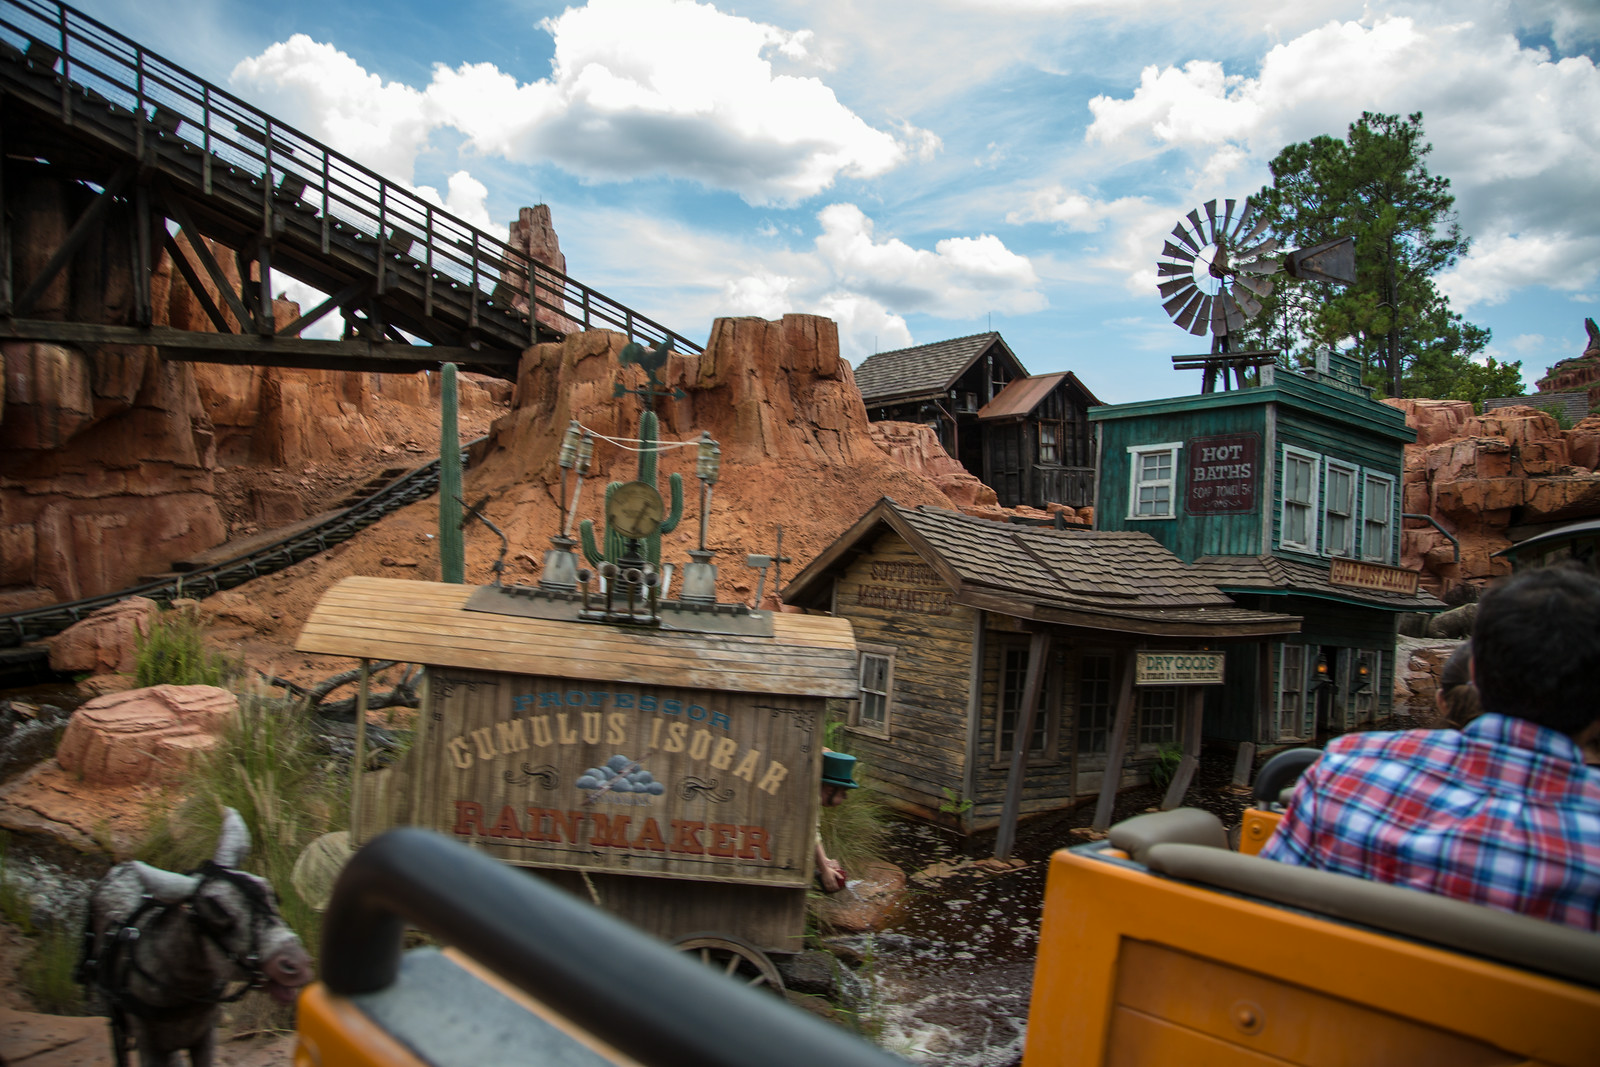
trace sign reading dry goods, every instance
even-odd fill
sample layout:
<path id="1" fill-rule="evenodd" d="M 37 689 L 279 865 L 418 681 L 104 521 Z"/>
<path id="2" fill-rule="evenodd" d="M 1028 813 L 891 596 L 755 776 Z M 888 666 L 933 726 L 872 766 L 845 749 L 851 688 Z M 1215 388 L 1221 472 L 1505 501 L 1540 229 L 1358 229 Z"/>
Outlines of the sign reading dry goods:
<path id="1" fill-rule="evenodd" d="M 1190 514 L 1218 514 L 1255 511 L 1259 476 L 1259 437 L 1255 432 L 1192 438 L 1186 444 L 1184 451 L 1188 465 L 1186 511 Z"/>
<path id="2" fill-rule="evenodd" d="M 1410 595 L 1417 592 L 1419 581 L 1418 572 L 1404 568 L 1346 558 L 1338 557 L 1331 561 L 1329 582 L 1334 585 Z"/>
<path id="3" fill-rule="evenodd" d="M 822 702 L 713 691 L 599 683 L 532 676 L 453 671 L 434 681 L 438 711 L 428 729 L 433 758 L 431 801 L 436 829 L 465 838 L 509 862 L 568 868 L 763 883 L 801 883 L 814 830 L 806 822 L 816 791 L 813 761 Z"/>
<path id="4" fill-rule="evenodd" d="M 1135 684 L 1142 686 L 1165 685 L 1218 685 L 1223 683 L 1225 654 L 1221 652 L 1199 651 L 1142 651 L 1137 654 Z"/>

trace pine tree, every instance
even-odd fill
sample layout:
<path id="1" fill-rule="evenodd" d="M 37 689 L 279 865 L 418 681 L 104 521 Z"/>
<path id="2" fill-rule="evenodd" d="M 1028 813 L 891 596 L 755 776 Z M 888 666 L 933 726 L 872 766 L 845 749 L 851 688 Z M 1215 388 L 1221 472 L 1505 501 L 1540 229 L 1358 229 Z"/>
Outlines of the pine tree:
<path id="1" fill-rule="evenodd" d="M 1320 344 L 1350 345 L 1367 368 L 1367 381 L 1392 396 L 1451 397 L 1481 401 L 1484 396 L 1521 394 L 1520 363 L 1480 365 L 1471 358 L 1488 344 L 1490 331 L 1465 321 L 1437 288 L 1434 277 L 1466 255 L 1471 243 L 1457 223 L 1449 180 L 1429 173 L 1424 162 L 1432 147 L 1424 140 L 1421 112 L 1405 117 L 1367 113 L 1350 126 L 1345 140 L 1325 135 L 1284 147 L 1270 165 L 1274 180 L 1253 199 L 1284 247 L 1305 247 L 1346 235 L 1356 238 L 1357 282 L 1347 287 L 1280 276 L 1260 315 L 1249 325 L 1244 348 L 1278 348 L 1296 363 Z"/>

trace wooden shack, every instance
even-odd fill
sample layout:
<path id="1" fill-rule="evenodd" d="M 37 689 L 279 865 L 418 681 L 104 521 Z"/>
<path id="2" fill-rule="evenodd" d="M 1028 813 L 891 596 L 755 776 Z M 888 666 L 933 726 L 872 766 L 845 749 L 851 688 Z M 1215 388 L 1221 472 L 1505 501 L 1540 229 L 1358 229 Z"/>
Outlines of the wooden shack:
<path id="1" fill-rule="evenodd" d="M 1400 410 L 1372 400 L 1355 359 L 1325 352 L 1319 365 L 1295 371 L 1267 366 L 1254 387 L 1096 408 L 1088 415 L 1098 428 L 1099 469 L 1096 528 L 1147 533 L 1184 561 L 1192 561 L 1203 578 L 1248 607 L 1296 614 L 1306 620 L 1300 633 L 1243 650 L 1229 660 L 1227 681 L 1209 701 L 1205 726 L 1208 737 L 1267 746 L 1305 741 L 1381 719 L 1391 712 L 1397 623 L 1402 612 L 1441 610 L 1444 604 L 1418 587 L 1418 574 L 1396 566 L 1400 533 L 1403 447 L 1416 439 Z"/>
<path id="2" fill-rule="evenodd" d="M 934 429 L 944 449 L 970 473 L 994 489 L 1002 507 L 1025 505 L 1040 508 L 1052 502 L 1080 508 L 1094 503 L 1094 456 L 1087 410 L 1100 402 L 1071 371 L 1032 377 L 997 332 L 993 332 L 874 354 L 855 369 L 855 376 L 871 420 L 922 423 Z"/>
<path id="3" fill-rule="evenodd" d="M 771 951 L 796 952 L 812 870 L 826 700 L 855 694 L 857 665 L 851 626 L 844 620 L 745 610 L 740 606 L 663 607 L 656 627 L 582 621 L 578 595 L 548 595 L 538 590 L 351 577 L 329 589 L 309 618 L 295 647 L 304 652 L 422 664 L 427 669 L 415 741 L 401 763 L 358 781 L 359 812 L 352 820 L 357 843 L 393 825 L 420 825 L 454 836 L 512 864 L 533 867 L 663 938 L 717 930 Z"/>
<path id="4" fill-rule="evenodd" d="M 1025 505 L 1041 509 L 1053 502 L 1075 508 L 1093 505 L 1095 497 L 1093 432 L 1086 412 L 1101 401 L 1070 371 L 1014 379 L 978 411 L 978 429 L 982 440 L 983 468 L 979 479 L 994 489 L 1002 506 Z"/>
<path id="5" fill-rule="evenodd" d="M 1297 631 L 1300 620 L 1289 615 L 1242 609 L 1147 535 L 1018 526 L 925 507 L 907 509 L 884 498 L 800 573 L 783 592 L 785 602 L 849 621 L 857 635 L 860 664 L 856 692 L 838 708 L 874 787 L 901 809 L 969 831 L 1000 825 L 1011 788 L 1015 813 L 1046 811 L 1143 780 L 1164 746 L 1197 753 L 1199 695 L 1222 680 L 1222 663 L 1244 647 Z"/>

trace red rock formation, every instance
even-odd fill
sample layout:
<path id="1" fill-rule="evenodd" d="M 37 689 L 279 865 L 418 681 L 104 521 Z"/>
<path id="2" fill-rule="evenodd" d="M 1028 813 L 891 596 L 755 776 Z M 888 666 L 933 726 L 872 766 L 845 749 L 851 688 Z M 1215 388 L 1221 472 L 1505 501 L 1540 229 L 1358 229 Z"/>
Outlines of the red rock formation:
<path id="1" fill-rule="evenodd" d="M 213 749 L 238 706 L 236 696 L 219 687 L 162 685 L 99 697 L 82 706 L 69 720 L 55 758 L 62 768 L 93 785 L 118 785 L 177 780 L 190 766 L 196 754 Z"/>
<path id="2" fill-rule="evenodd" d="M 518 219 L 511 223 L 508 242 L 512 247 L 524 252 L 535 262 L 543 264 L 564 275 L 566 270 L 566 262 L 554 230 L 549 206 L 541 204 L 520 209 Z M 582 331 L 583 325 L 545 304 L 556 303 L 555 294 L 541 285 L 537 295 L 542 303 L 534 310 L 537 321 L 561 334 Z M 528 306 L 527 278 L 524 272 L 514 267 L 506 271 L 502 284 L 510 291 L 512 305 L 525 314 Z"/>
<path id="3" fill-rule="evenodd" d="M 1505 532 L 1509 526 L 1574 520 L 1600 512 L 1600 474 L 1595 470 L 1600 444 L 1600 418 L 1591 417 L 1565 433 L 1551 415 L 1530 407 L 1505 407 L 1477 417 L 1463 401 L 1387 400 L 1406 412 L 1408 424 L 1418 431 L 1418 443 L 1405 449 L 1403 512 L 1431 515 L 1460 540 L 1460 562 L 1448 538 L 1419 520 L 1406 520 L 1402 535 L 1402 565 L 1421 569 L 1430 588 L 1442 593 L 1459 584 L 1476 584 L 1509 571 L 1509 561 L 1493 555 L 1512 544 Z"/>
<path id="4" fill-rule="evenodd" d="M 994 490 L 985 485 L 947 454 L 932 428 L 923 424 L 889 421 L 870 423 L 869 432 L 874 442 L 902 467 L 921 474 L 934 482 L 951 501 L 963 508 L 997 506 L 997 496 Z"/>
<path id="5" fill-rule="evenodd" d="M 114 672 L 132 672 L 135 668 L 137 635 L 149 632 L 150 620 L 159 608 L 154 601 L 141 597 L 131 597 L 94 613 L 48 641 L 51 670 L 72 674 L 84 672 L 95 674 Z"/>

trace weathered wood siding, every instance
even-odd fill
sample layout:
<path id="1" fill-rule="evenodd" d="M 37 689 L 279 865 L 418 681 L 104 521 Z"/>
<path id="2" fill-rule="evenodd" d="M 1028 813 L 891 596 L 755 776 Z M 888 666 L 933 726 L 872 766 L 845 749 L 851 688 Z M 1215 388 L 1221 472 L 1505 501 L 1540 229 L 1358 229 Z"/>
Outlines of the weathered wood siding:
<path id="1" fill-rule="evenodd" d="M 597 684 L 584 679 L 540 677 L 447 669 L 435 672 L 429 748 L 422 762 L 424 825 L 466 840 L 503 860 L 522 865 L 762 884 L 804 885 L 809 879 L 820 769 L 822 699 L 771 698 L 678 688 Z M 605 788 L 607 763 L 635 779 Z"/>
<path id="2" fill-rule="evenodd" d="M 1148 533 L 1186 562 L 1210 554 L 1256 555 L 1262 552 L 1260 508 L 1269 495 L 1265 433 L 1266 407 L 1248 391 L 1091 410 L 1106 415 L 1097 420 L 1101 459 L 1097 485 L 1096 528 L 1107 530 L 1130 530 Z M 1238 513 L 1194 515 L 1184 513 L 1190 456 L 1188 442 L 1194 438 L 1237 433 L 1262 434 L 1260 450 L 1263 469 L 1256 474 L 1256 508 Z M 1182 442 L 1173 494 L 1175 514 L 1168 519 L 1130 519 L 1131 464 L 1129 446 Z"/>
<path id="3" fill-rule="evenodd" d="M 863 761 L 873 785 L 893 803 L 931 815 L 948 799 L 942 790 L 961 793 L 965 766 L 971 660 L 977 612 L 953 603 L 950 589 L 899 535 L 885 533 L 835 581 L 834 613 L 852 623 L 859 645 L 894 648 L 893 685 L 886 737 L 861 729 L 850 729 L 851 748 Z"/>

